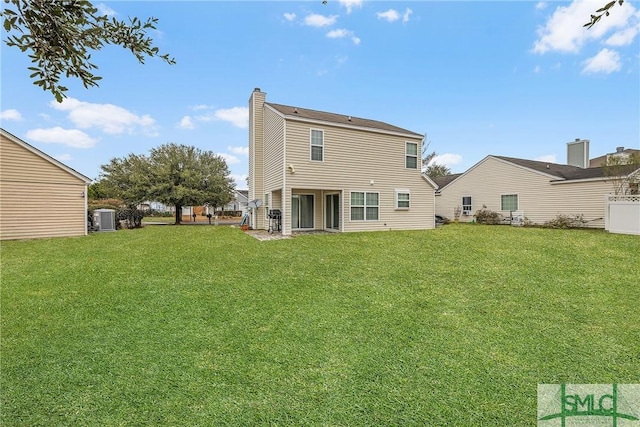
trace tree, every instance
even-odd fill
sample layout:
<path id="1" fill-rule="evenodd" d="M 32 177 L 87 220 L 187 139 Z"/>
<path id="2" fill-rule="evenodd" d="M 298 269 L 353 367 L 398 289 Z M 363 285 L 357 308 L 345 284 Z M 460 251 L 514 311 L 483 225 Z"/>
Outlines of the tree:
<path id="1" fill-rule="evenodd" d="M 422 151 L 422 169 L 425 174 L 431 178 L 448 175 L 451 174 L 451 170 L 445 165 L 436 163 L 434 160 L 438 154 L 434 151 L 428 153 L 428 148 L 431 142 L 429 140 L 425 145 L 423 142 Z"/>
<path id="2" fill-rule="evenodd" d="M 176 225 L 181 223 L 181 210 L 183 206 L 209 204 L 213 206 L 220 206 L 226 204 L 232 199 L 234 187 L 227 164 L 224 159 L 210 151 L 203 151 L 194 147 L 169 143 L 152 150 L 149 157 L 151 177 L 152 181 L 149 190 L 150 199 L 158 201 L 175 206 L 176 216 Z"/>
<path id="3" fill-rule="evenodd" d="M 85 88 L 97 86 L 102 77 L 92 74 L 98 67 L 91 61 L 91 51 L 98 51 L 105 45 L 119 45 L 131 51 L 140 63 L 144 63 L 146 57 L 158 57 L 169 64 L 175 64 L 175 60 L 167 54 L 161 54 L 146 32 L 156 28 L 158 20 L 152 17 L 143 22 L 135 17 L 126 22 L 98 14 L 98 10 L 89 0 L 6 0 L 1 14 L 4 28 L 8 35 L 4 42 L 11 47 L 16 47 L 23 52 L 28 52 L 28 56 L 35 65 L 28 68 L 35 85 L 53 94 L 58 102 L 62 101 L 68 89 L 60 84 L 61 76 L 80 78 Z"/>
<path id="4" fill-rule="evenodd" d="M 109 163 L 101 166 L 102 172 L 100 182 L 102 191 L 112 197 L 116 197 L 122 200 L 130 209 L 134 209 L 141 203 L 149 199 L 150 173 L 151 169 L 149 161 L 145 156 L 140 155 L 131 154 L 123 158 L 112 158 Z"/>
<path id="5" fill-rule="evenodd" d="M 615 154 L 607 156 L 606 162 L 602 166 L 605 177 L 608 177 L 608 181 L 612 183 L 615 195 L 638 194 L 638 189 L 640 182 L 640 153 L 634 152 L 628 155 L 619 155 Z"/>
<path id="6" fill-rule="evenodd" d="M 587 23 L 582 26 L 585 27 L 590 28 L 594 25 L 601 19 L 603 15 L 608 16 L 610 15 L 609 9 L 614 6 L 617 2 L 621 7 L 625 0 L 613 0 L 595 12 L 600 14 L 598 15 L 591 15 L 590 19 L 592 19 Z"/>

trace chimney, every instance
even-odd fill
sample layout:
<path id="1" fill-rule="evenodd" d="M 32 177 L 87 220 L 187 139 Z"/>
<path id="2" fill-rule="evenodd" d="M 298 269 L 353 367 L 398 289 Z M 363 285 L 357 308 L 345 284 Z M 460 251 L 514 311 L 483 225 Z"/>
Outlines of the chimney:
<path id="1" fill-rule="evenodd" d="M 567 143 L 567 164 L 572 166 L 576 166 L 582 168 L 587 168 L 589 165 L 589 140 L 583 140 L 577 137 L 574 142 Z"/>

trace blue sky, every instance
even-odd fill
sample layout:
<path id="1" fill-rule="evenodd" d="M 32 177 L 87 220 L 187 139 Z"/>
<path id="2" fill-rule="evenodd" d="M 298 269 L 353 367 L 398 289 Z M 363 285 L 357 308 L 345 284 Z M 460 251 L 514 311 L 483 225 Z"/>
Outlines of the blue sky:
<path id="1" fill-rule="evenodd" d="M 430 147 L 453 172 L 462 172 L 489 154 L 566 163 L 566 143 L 578 138 L 590 139 L 591 158 L 614 151 L 615 147 L 640 148 L 640 16 L 638 1 L 627 1 L 589 30 L 581 27 L 606 0 L 549 2 L 508 1 L 496 2 L 370 1 L 352 0 L 305 1 L 186 1 L 94 2 L 103 11 L 124 20 L 128 16 L 159 18 L 158 30 L 151 34 L 160 50 L 175 57 L 178 64 L 171 66 L 154 57 L 141 66 L 130 53 L 120 47 L 106 47 L 92 56 L 103 79 L 98 88 L 85 89 L 78 81 L 67 81 L 68 99 L 59 105 L 50 94 L 33 85 L 26 69 L 30 64 L 25 54 L 1 44 L 1 127 L 91 178 L 98 178 L 101 164 L 130 153 L 147 154 L 151 148 L 170 142 L 195 146 L 225 156 L 239 188 L 246 188 L 248 141 L 248 99 L 255 86 L 267 93 L 267 101 L 382 121 L 427 135 Z"/>

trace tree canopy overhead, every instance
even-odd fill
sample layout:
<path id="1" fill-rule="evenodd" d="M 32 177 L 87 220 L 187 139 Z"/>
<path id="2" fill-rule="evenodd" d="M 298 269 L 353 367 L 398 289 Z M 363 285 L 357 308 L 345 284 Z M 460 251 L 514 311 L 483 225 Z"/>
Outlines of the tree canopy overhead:
<path id="1" fill-rule="evenodd" d="M 160 54 L 159 49 L 153 45 L 153 40 L 147 35 L 148 31 L 156 29 L 157 19 L 152 17 L 144 21 L 134 17 L 127 22 L 105 15 L 100 15 L 97 8 L 88 0 L 5 0 L 1 14 L 4 29 L 7 33 L 6 44 L 26 52 L 34 65 L 28 68 L 34 84 L 53 94 L 58 102 L 62 101 L 67 90 L 60 82 L 61 76 L 79 78 L 85 87 L 97 86 L 101 77 L 92 73 L 98 68 L 91 60 L 91 52 L 99 50 L 105 45 L 119 45 L 130 51 L 140 63 L 144 63 L 147 57 L 158 57 L 169 64 L 174 64 L 175 60 L 167 54 Z"/>

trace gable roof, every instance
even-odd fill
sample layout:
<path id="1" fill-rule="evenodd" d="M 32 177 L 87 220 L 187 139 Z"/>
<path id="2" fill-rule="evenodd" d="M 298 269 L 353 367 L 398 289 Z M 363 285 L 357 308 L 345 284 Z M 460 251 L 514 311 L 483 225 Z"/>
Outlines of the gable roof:
<path id="1" fill-rule="evenodd" d="M 457 178 L 463 174 L 461 173 L 457 173 L 459 174 L 453 174 L 442 176 L 431 178 L 435 182 L 439 189 L 441 189 L 453 181 Z"/>
<path id="2" fill-rule="evenodd" d="M 241 202 L 248 202 L 248 190 L 236 190 L 236 199 Z"/>
<path id="3" fill-rule="evenodd" d="M 499 156 L 491 156 L 529 169 L 565 180 L 569 180 L 595 178 L 604 176 L 603 173 L 602 168 L 581 168 L 576 166 L 559 164 L 554 163 Z"/>
<path id="4" fill-rule="evenodd" d="M 295 120 L 298 119 L 320 122 L 325 122 L 342 126 L 397 133 L 416 138 L 423 138 L 424 135 L 401 128 L 384 122 L 345 115 L 308 109 L 303 108 L 271 103 L 264 103 L 269 106 L 286 118 Z"/>
<path id="5" fill-rule="evenodd" d="M 27 143 L 4 129 L 0 127 L 0 134 L 9 140 L 29 151 L 41 158 L 62 169 L 66 172 L 83 181 L 88 184 L 91 184 L 92 179 L 78 172 L 59 161 L 50 156 Z"/>

